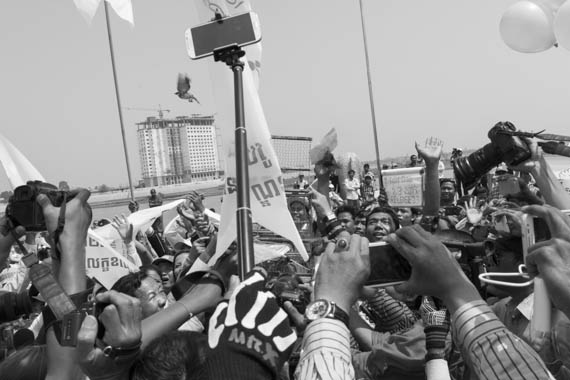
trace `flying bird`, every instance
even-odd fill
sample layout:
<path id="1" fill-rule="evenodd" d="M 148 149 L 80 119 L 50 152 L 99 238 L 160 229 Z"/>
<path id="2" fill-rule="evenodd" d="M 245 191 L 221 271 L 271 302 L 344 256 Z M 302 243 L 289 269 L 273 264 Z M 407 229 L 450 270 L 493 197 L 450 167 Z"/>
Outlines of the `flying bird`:
<path id="1" fill-rule="evenodd" d="M 192 94 L 189 91 L 191 87 L 191 79 L 185 74 L 179 73 L 178 75 L 177 88 L 177 92 L 175 93 L 180 99 L 184 99 L 190 102 L 196 101 L 199 105 L 200 103 L 196 97 Z"/>

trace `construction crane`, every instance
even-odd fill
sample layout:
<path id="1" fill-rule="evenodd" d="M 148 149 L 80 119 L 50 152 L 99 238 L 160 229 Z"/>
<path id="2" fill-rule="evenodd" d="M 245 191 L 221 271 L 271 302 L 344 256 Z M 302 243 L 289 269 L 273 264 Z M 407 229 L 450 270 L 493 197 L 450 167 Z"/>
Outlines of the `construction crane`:
<path id="1" fill-rule="evenodd" d="M 158 112 L 159 118 L 163 120 L 164 112 L 172 112 L 168 109 L 162 109 L 160 103 L 158 107 L 159 108 L 146 108 L 128 107 L 124 107 L 125 110 L 138 111 L 154 111 Z"/>

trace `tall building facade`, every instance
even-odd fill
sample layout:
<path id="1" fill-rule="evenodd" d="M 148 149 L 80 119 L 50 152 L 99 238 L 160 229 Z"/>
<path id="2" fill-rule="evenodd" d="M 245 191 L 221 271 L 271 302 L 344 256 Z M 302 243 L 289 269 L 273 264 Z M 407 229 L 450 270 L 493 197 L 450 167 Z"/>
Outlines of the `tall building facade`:
<path id="1" fill-rule="evenodd" d="M 220 149 L 218 136 L 213 116 L 194 115 L 190 116 L 180 116 L 173 119 L 167 119 L 148 117 L 146 121 L 137 124 L 138 142 L 143 181 L 146 187 L 177 184 L 199 180 L 206 180 L 219 178 L 221 174 L 219 153 Z"/>

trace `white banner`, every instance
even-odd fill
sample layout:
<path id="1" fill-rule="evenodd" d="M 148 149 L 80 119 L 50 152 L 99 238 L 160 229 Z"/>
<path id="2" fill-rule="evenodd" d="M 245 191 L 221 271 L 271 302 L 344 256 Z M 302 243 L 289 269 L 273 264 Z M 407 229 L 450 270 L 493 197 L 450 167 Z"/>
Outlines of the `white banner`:
<path id="1" fill-rule="evenodd" d="M 24 185 L 30 180 L 37 180 L 45 182 L 44 177 L 39 172 L 21 152 L 7 139 L 0 133 L 0 161 L 5 171 L 9 181 L 13 189 L 19 186 Z"/>
<path id="2" fill-rule="evenodd" d="M 258 223 L 291 241 L 305 260 L 309 258 L 287 207 L 280 167 L 271 143 L 271 138 L 253 75 L 258 72 L 257 66 L 248 64 L 249 70 L 244 70 L 243 74 L 245 119 L 247 138 L 251 208 L 253 216 Z M 224 145 L 227 151 L 225 188 L 221 216 L 221 221 L 216 252 L 210 263 L 215 262 L 237 236 L 236 210 L 237 206 L 235 158 L 235 142 L 233 135 L 235 125 L 232 70 L 224 64 L 210 58 L 209 66 L 220 129 L 227 132 L 224 138 Z M 225 15 L 239 14 L 251 10 L 250 1 L 210 0 L 196 0 L 195 3 L 201 23 L 211 20 L 214 15 L 213 10 L 218 10 Z M 247 48 L 245 60 L 249 62 L 252 58 L 252 51 L 259 43 Z M 253 60 L 261 60 L 259 55 Z"/>
<path id="3" fill-rule="evenodd" d="M 131 0 L 106 0 L 108 4 L 112 7 L 119 17 L 128 22 L 134 27 L 134 21 L 132 5 Z M 88 24 L 91 25 L 92 20 L 94 17 L 100 4 L 101 0 L 74 0 L 75 5 Z"/>

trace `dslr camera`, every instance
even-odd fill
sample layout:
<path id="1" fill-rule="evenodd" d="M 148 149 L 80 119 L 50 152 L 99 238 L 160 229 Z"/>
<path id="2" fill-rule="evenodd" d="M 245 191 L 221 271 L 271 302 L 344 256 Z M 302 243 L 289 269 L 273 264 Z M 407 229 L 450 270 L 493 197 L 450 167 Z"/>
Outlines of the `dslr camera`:
<path id="1" fill-rule="evenodd" d="M 23 226 L 28 232 L 39 232 L 47 230 L 45 223 L 42 207 L 36 201 L 38 195 L 45 194 L 50 200 L 55 207 L 60 207 L 63 203 L 72 199 L 76 195 L 68 191 L 60 190 L 55 186 L 41 181 L 28 181 L 26 185 L 20 186 L 15 189 L 13 195 L 9 200 L 6 209 L 6 215 L 15 226 Z"/>
<path id="2" fill-rule="evenodd" d="M 483 147 L 466 157 L 462 156 L 457 157 L 453 162 L 455 177 L 462 183 L 465 190 L 469 190 L 475 186 L 479 178 L 486 174 L 489 170 L 503 162 L 509 165 L 516 165 L 528 160 L 531 156 L 530 150 L 525 142 L 518 137 L 509 135 L 508 132 L 516 132 L 516 128 L 510 121 L 496 123 L 488 132 L 488 138 L 492 141 Z"/>

